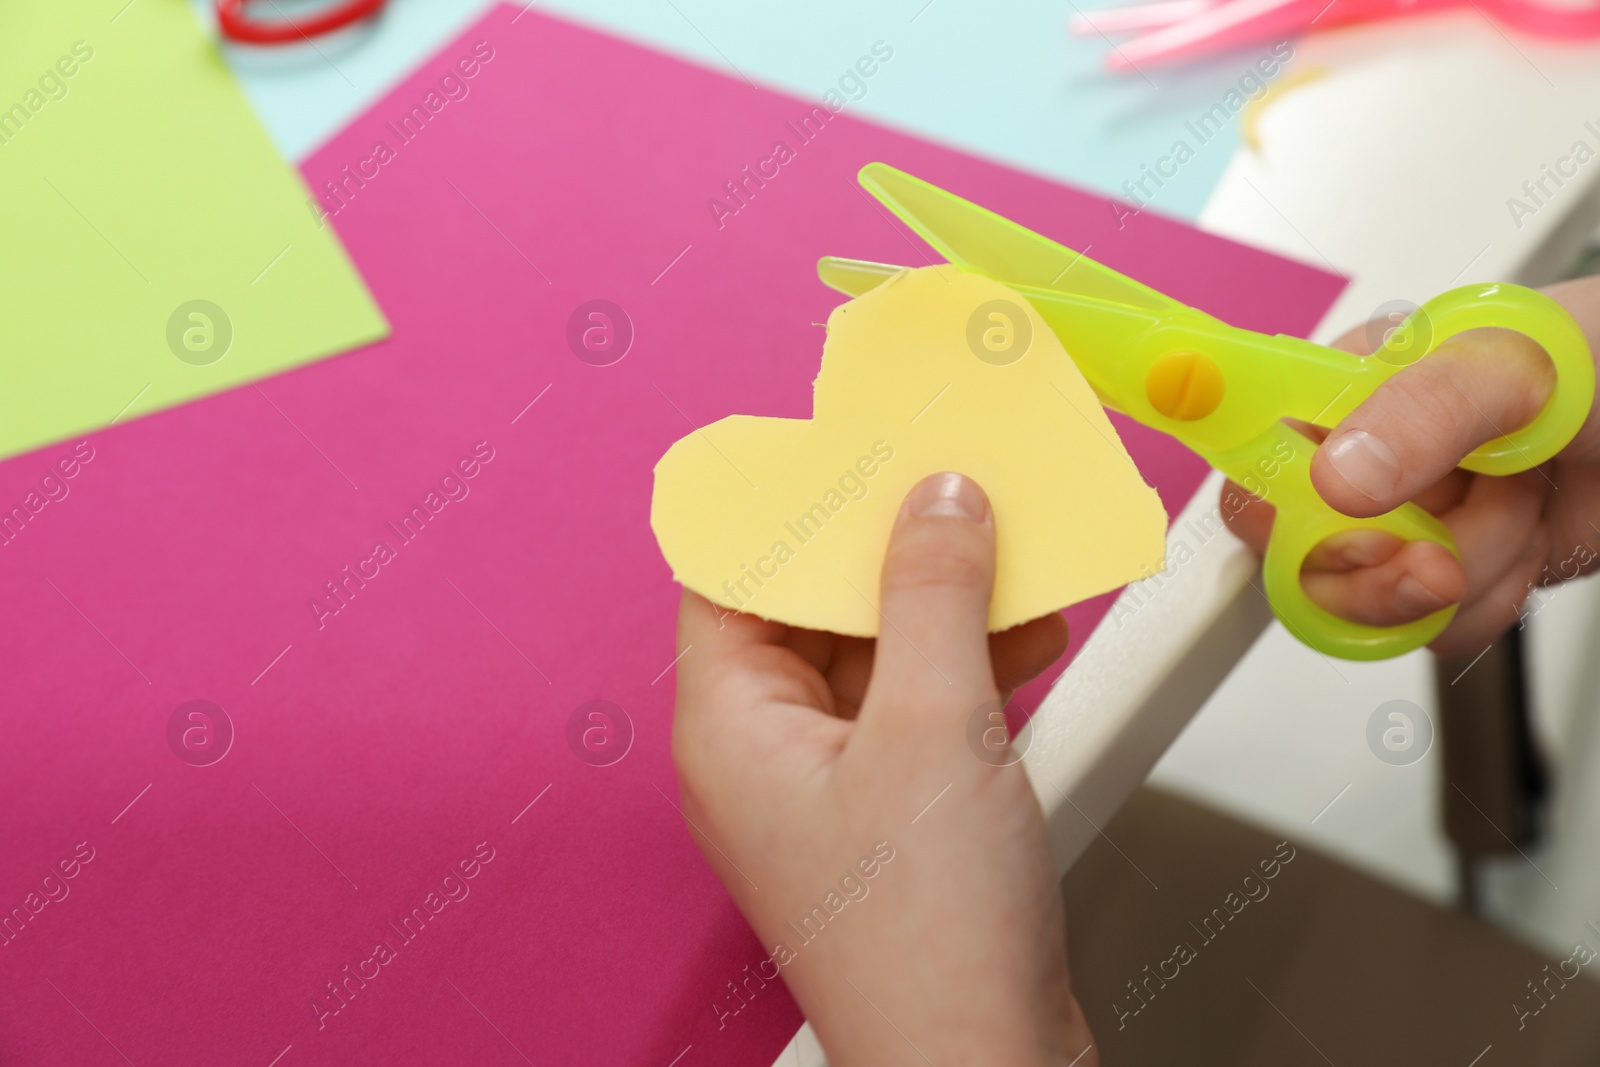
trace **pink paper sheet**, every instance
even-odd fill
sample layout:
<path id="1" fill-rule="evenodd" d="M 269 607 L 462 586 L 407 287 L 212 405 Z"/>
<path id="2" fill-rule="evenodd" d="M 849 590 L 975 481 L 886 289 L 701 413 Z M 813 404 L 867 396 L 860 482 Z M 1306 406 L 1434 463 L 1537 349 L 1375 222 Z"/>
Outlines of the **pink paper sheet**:
<path id="1" fill-rule="evenodd" d="M 5 745 L 0 754 L 0 915 L 0 1062 L 8 1064 L 742 1064 L 769 1065 L 800 1021 L 782 986 L 771 984 L 734 1015 L 724 985 L 763 954 L 685 832 L 668 752 L 676 593 L 647 526 L 652 464 L 676 436 L 730 412 L 806 416 L 831 294 L 814 279 L 821 253 L 915 262 L 926 252 L 853 187 L 855 169 L 880 158 L 962 193 L 1244 327 L 1304 333 L 1338 292 L 1338 280 L 1147 215 L 1120 231 L 1103 201 L 840 114 L 803 144 L 793 131 L 809 105 L 543 16 L 502 6 L 442 51 L 305 166 L 312 184 L 343 179 L 348 199 L 333 220 L 395 327 L 392 340 L 298 371 L 0 465 L 0 509 L 24 508 L 0 544 Z M 595 698 L 616 702 L 632 718 L 633 748 L 614 766 L 588 766 L 567 745 L 572 711 Z M 596 298 L 620 304 L 633 323 L 632 349 L 609 367 L 579 361 L 565 339 L 573 309 Z M 1129 449 L 1175 511 L 1199 483 L 1202 465 L 1170 441 L 1122 423 Z M 720 228 L 707 202 L 782 139 L 795 154 Z M 1073 609 L 1077 646 L 1106 608 L 1106 600 Z M 189 719 L 195 699 L 219 705 L 226 718 Z M 396 532 L 416 507 L 428 518 L 409 541 Z M 324 583 L 352 590 L 334 614 Z"/>

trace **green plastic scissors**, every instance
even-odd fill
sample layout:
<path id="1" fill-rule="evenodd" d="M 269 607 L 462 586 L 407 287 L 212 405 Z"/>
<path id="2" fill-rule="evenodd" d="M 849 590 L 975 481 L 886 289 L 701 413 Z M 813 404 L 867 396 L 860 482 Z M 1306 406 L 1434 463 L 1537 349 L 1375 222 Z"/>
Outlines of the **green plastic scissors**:
<path id="1" fill-rule="evenodd" d="M 1304 558 L 1326 537 L 1352 529 L 1378 529 L 1408 540 L 1429 540 L 1457 552 L 1447 527 L 1412 503 L 1371 519 L 1351 518 L 1326 505 L 1309 481 L 1314 443 L 1281 421 L 1287 417 L 1331 429 L 1388 378 L 1460 332 L 1490 326 L 1518 330 L 1542 346 L 1556 367 L 1558 382 L 1547 405 L 1527 426 L 1479 447 L 1460 466 L 1476 472 L 1500 476 L 1529 469 L 1553 457 L 1582 426 L 1593 400 L 1595 371 L 1583 331 L 1555 301 L 1531 289 L 1505 284 L 1461 286 L 1429 300 L 1390 333 L 1375 354 L 1365 358 L 1293 337 L 1264 335 L 1228 325 L 966 200 L 879 162 L 862 168 L 859 183 L 954 266 L 996 279 L 1024 296 L 1053 330 L 1105 405 L 1178 439 L 1222 473 L 1275 505 L 1278 511 L 1262 566 L 1266 595 L 1280 621 L 1305 644 L 1329 654 L 1360 661 L 1387 658 L 1424 646 L 1444 629 L 1457 610 L 1452 606 L 1405 625 L 1377 628 L 1344 620 L 1314 603 L 1300 585 Z M 904 268 L 826 256 L 817 267 L 823 283 L 852 296 L 862 294 Z"/>

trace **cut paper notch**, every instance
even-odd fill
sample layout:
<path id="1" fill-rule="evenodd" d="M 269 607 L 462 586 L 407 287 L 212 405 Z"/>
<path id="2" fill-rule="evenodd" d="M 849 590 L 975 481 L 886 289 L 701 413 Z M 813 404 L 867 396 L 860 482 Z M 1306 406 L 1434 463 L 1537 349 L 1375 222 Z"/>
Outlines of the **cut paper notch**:
<path id="1" fill-rule="evenodd" d="M 879 633 L 878 575 L 891 528 L 906 492 L 925 475 L 952 469 L 974 478 L 989 494 L 996 521 L 998 563 L 988 628 L 1002 630 L 1157 572 L 1164 566 L 1166 517 L 1157 492 L 1144 482 L 1087 382 L 1026 299 L 996 281 L 946 265 L 903 271 L 831 312 L 811 421 L 734 414 L 676 441 L 657 465 L 650 521 L 676 580 L 721 606 L 802 627 L 861 636 Z"/>

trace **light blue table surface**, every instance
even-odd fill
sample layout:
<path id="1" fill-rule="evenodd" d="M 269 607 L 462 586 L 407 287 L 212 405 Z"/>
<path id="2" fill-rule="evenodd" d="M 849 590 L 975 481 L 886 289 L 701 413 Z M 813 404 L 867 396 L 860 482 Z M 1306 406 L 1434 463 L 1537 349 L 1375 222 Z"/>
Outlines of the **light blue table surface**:
<path id="1" fill-rule="evenodd" d="M 893 48 L 894 58 L 868 82 L 866 95 L 848 105 L 848 112 L 1066 182 L 1114 195 L 1169 152 L 1189 121 L 1223 98 L 1255 56 L 1221 57 L 1181 71 L 1149 71 L 1146 77 L 1110 75 L 1099 68 L 1106 41 L 1069 37 L 1064 26 L 1074 4 L 1031 0 L 896 0 L 892 3 L 828 0 L 786 5 L 724 0 L 545 0 L 530 9 L 590 25 L 708 66 L 799 96 L 818 100 L 878 40 Z M 393 0 L 375 28 L 290 49 L 225 48 L 225 53 L 268 130 L 287 157 L 298 160 L 311 152 L 492 4 L 492 0 Z M 1192 219 L 1204 204 L 1237 142 L 1233 126 L 1204 143 L 1149 202 L 1151 210 Z M 190 0 L 208 26 L 212 21 L 206 0 Z"/>

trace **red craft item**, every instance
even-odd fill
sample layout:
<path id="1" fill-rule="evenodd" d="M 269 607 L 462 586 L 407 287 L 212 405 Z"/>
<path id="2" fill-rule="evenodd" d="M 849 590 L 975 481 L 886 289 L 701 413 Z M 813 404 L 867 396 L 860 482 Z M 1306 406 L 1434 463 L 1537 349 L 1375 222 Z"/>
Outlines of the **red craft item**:
<path id="1" fill-rule="evenodd" d="M 332 32 L 374 15 L 384 7 L 386 0 L 349 0 L 343 3 L 334 3 L 302 19 L 283 18 L 264 20 L 247 17 L 246 12 L 252 0 L 216 0 L 216 12 L 219 28 L 224 37 L 237 42 L 264 45 L 291 43 Z"/>

